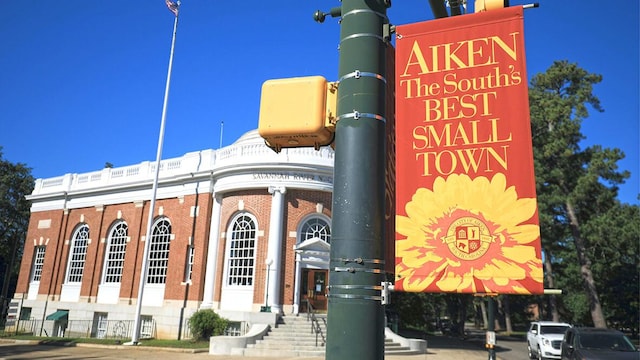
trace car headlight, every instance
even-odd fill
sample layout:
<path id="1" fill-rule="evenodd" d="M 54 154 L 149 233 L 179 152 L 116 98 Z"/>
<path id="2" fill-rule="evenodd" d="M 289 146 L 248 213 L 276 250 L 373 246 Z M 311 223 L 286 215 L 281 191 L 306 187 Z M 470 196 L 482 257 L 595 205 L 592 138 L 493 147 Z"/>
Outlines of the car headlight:
<path id="1" fill-rule="evenodd" d="M 547 346 L 551 346 L 551 341 L 548 339 L 544 338 L 542 339 L 543 341 L 543 345 Z"/>

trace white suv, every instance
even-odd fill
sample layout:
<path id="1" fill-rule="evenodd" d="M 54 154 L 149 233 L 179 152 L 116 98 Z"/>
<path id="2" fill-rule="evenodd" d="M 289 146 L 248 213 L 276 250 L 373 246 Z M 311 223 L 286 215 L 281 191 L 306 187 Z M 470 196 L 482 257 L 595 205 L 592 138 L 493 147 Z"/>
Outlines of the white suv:
<path id="1" fill-rule="evenodd" d="M 538 321 L 536 322 L 532 322 L 527 334 L 527 344 L 528 354 L 531 359 L 535 359 L 536 358 L 540 360 L 551 359 L 561 359 L 561 345 L 565 331 L 572 326 L 567 323 L 554 322 L 548 321 Z"/>

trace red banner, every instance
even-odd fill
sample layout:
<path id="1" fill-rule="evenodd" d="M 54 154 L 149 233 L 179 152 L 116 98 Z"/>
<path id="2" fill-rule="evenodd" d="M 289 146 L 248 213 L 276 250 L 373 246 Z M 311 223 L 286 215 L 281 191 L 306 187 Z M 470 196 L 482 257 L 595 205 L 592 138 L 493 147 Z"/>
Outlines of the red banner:
<path id="1" fill-rule="evenodd" d="M 543 277 L 530 126 L 523 28 L 523 8 L 518 6 L 475 14 L 465 15 L 400 26 L 396 30 L 396 247 L 395 291 L 521 294 L 542 294 Z"/>

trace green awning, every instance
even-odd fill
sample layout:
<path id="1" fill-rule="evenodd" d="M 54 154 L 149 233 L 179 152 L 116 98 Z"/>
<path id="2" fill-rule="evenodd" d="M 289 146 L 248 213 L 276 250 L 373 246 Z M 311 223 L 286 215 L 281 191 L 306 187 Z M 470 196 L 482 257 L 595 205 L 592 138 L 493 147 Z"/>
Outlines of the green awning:
<path id="1" fill-rule="evenodd" d="M 52 320 L 56 321 L 66 317 L 68 316 L 68 310 L 59 310 L 51 314 L 46 317 L 46 320 Z"/>

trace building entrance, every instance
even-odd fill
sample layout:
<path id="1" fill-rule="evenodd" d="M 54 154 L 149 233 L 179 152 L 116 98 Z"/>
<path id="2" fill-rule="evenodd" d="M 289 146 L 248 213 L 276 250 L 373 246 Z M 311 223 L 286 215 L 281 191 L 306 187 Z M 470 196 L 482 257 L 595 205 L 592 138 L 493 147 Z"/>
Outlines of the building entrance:
<path id="1" fill-rule="evenodd" d="M 326 294 L 328 283 L 328 270 L 316 269 L 303 269 L 302 280 L 300 291 L 302 295 L 302 303 L 300 304 L 301 312 L 309 312 L 308 305 L 308 302 L 314 310 L 321 312 L 326 312 L 327 308 L 327 292 Z"/>

